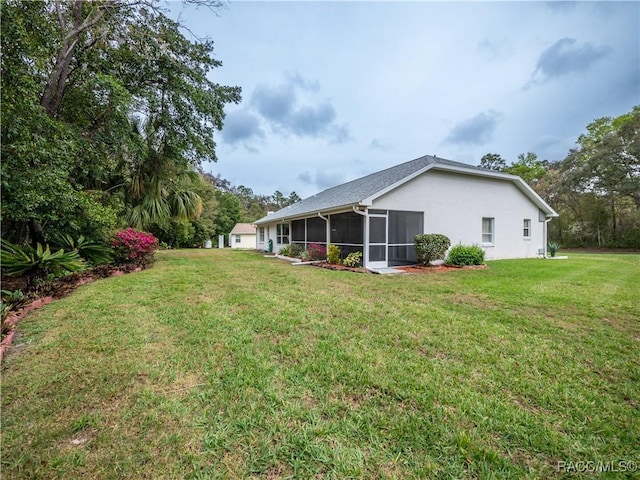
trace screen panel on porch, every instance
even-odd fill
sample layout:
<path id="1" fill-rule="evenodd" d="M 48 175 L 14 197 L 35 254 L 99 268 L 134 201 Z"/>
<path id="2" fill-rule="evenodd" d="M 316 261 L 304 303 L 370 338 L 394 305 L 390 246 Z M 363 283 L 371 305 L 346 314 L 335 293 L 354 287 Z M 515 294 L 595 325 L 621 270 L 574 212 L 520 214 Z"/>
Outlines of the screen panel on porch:
<path id="1" fill-rule="evenodd" d="M 325 244 L 326 242 L 326 221 L 319 217 L 313 217 L 307 219 L 307 242 Z"/>
<path id="2" fill-rule="evenodd" d="M 344 258 L 350 253 L 357 251 L 363 252 L 364 234 L 364 217 L 354 212 L 338 214 L 330 215 L 330 224 L 331 230 L 330 243 L 340 247 L 341 257 Z"/>
<path id="3" fill-rule="evenodd" d="M 326 222 L 322 218 L 316 217 L 312 217 L 301 220 L 295 220 L 291 222 L 292 242 L 300 244 L 306 249 L 310 243 L 326 244 Z"/>
<path id="4" fill-rule="evenodd" d="M 413 264 L 417 262 L 415 251 L 414 236 L 423 233 L 424 212 L 398 211 L 389 211 L 388 218 L 388 230 L 389 234 L 388 241 L 388 266 Z"/>
<path id="5" fill-rule="evenodd" d="M 291 230 L 292 242 L 297 243 L 304 244 L 305 240 L 305 220 L 295 220 L 291 222 Z"/>

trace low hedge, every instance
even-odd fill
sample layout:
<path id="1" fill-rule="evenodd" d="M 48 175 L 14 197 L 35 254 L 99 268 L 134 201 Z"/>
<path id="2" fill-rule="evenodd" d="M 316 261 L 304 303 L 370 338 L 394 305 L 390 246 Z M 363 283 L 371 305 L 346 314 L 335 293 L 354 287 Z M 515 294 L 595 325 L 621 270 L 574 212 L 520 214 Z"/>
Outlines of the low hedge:
<path id="1" fill-rule="evenodd" d="M 484 262 L 484 257 L 485 253 L 483 249 L 477 245 L 469 246 L 459 244 L 451 248 L 444 264 L 454 266 L 461 266 L 482 265 Z"/>
<path id="2" fill-rule="evenodd" d="M 449 238 L 447 236 L 440 234 L 421 234 L 415 236 L 414 239 L 417 260 L 419 264 L 426 265 L 433 261 L 443 259 L 451 243 Z"/>

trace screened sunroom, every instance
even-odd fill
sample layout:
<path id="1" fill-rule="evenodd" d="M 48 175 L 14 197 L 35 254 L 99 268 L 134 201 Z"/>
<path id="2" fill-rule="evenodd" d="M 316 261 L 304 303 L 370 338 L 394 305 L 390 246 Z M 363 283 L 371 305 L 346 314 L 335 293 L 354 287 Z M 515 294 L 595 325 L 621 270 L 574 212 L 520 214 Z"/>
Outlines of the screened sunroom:
<path id="1" fill-rule="evenodd" d="M 427 155 L 327 189 L 259 219 L 255 223 L 260 229 L 255 248 L 277 252 L 291 242 L 302 245 L 306 249 L 313 243 L 324 245 L 334 244 L 339 247 L 343 258 L 352 252 L 361 251 L 363 255 L 363 265 L 371 270 L 416 263 L 414 235 L 431 232 L 446 235 L 454 242 L 471 245 L 481 243 L 489 259 L 537 257 L 546 253 L 547 223 L 558 214 L 528 185 L 519 177 Z M 532 221 L 538 215 L 539 222 Z"/>
<path id="2" fill-rule="evenodd" d="M 379 268 L 411 264 L 416 262 L 414 236 L 423 233 L 424 212 L 384 210 L 353 211 L 322 215 L 290 221 L 291 242 L 299 244 L 307 249 L 310 244 L 326 245 L 328 243 L 339 246 L 342 259 L 350 253 L 358 251 L 363 252 L 363 263 L 370 268 Z"/>

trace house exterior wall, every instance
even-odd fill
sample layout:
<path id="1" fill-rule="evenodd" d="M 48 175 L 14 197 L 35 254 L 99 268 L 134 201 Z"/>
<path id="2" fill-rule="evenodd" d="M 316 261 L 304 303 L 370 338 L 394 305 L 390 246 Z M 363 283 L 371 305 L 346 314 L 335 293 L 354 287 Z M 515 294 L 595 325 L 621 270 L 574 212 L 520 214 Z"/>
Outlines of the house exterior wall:
<path id="1" fill-rule="evenodd" d="M 262 250 L 267 251 L 268 249 L 269 240 L 272 240 L 273 246 L 273 253 L 279 253 L 280 250 L 288 244 L 277 244 L 277 224 L 283 222 L 273 222 L 275 223 L 262 224 L 257 227 L 257 233 L 255 246 L 258 250 Z M 264 237 L 264 241 L 260 241 L 260 228 L 264 226 L 265 232 Z"/>
<path id="2" fill-rule="evenodd" d="M 267 250 L 268 240 L 267 234 L 268 226 L 263 224 L 264 225 L 261 225 L 257 226 L 256 233 L 256 241 L 255 248 L 258 250 Z M 260 241 L 260 231 L 262 227 L 264 230 L 264 241 Z"/>
<path id="3" fill-rule="evenodd" d="M 239 234 L 240 237 L 240 241 L 238 244 L 236 241 L 236 237 L 238 234 L 230 234 L 230 244 L 231 248 L 240 249 L 256 249 L 256 234 Z"/>
<path id="4" fill-rule="evenodd" d="M 539 221 L 539 209 L 510 181 L 434 170 L 430 170 L 375 200 L 370 208 L 376 209 L 424 211 L 424 233 L 440 233 L 448 236 L 453 245 L 460 243 L 467 245 L 479 244 L 486 252 L 486 259 L 498 259 L 536 257 L 544 246 L 544 222 Z M 492 246 L 482 244 L 482 218 L 494 218 L 494 241 Z M 530 219 L 530 238 L 525 238 L 523 232 L 524 219 Z"/>

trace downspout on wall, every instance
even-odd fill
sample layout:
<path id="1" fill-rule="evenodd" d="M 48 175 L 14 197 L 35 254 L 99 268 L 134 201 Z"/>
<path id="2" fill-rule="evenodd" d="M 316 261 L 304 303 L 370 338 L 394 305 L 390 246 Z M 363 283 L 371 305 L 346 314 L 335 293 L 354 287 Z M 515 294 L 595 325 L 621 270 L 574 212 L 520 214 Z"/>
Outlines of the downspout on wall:
<path id="1" fill-rule="evenodd" d="M 317 212 L 318 217 L 322 219 L 326 222 L 326 246 L 327 256 L 328 254 L 328 248 L 330 241 L 330 229 L 329 218 L 324 216 L 319 212 Z"/>

